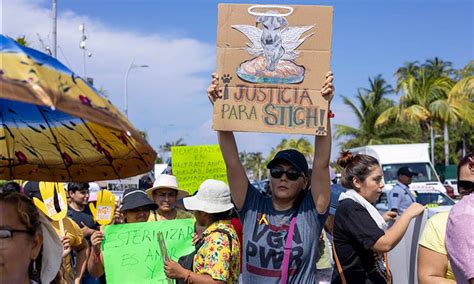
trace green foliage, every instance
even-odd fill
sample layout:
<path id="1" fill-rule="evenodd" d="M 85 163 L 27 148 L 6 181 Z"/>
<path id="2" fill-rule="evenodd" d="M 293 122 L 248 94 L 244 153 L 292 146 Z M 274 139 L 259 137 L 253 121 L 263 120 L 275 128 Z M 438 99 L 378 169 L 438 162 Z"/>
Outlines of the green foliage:
<path id="1" fill-rule="evenodd" d="M 276 147 L 271 150 L 269 155 L 267 159 L 269 161 L 274 157 L 276 153 L 282 150 L 289 149 L 295 149 L 302 153 L 305 156 L 309 163 L 312 163 L 314 152 L 314 148 L 311 142 L 310 142 L 306 139 L 302 137 L 298 139 L 283 139 Z"/>
<path id="2" fill-rule="evenodd" d="M 386 125 L 376 126 L 375 122 L 380 117 L 381 113 L 395 106 L 394 102 L 385 97 L 394 91 L 390 85 L 389 86 L 380 74 L 373 78 L 369 78 L 369 88 L 360 88 L 356 97 L 358 102 L 356 103 L 344 95 L 343 99 L 344 103 L 355 113 L 360 127 L 356 128 L 344 125 L 336 125 L 335 138 L 348 137 L 350 139 L 340 145 L 343 149 L 347 149 L 366 145 L 383 144 L 394 144 L 407 143 L 416 136 L 416 130 L 412 127 L 408 127 L 404 123 L 398 122 L 393 122 Z"/>
<path id="3" fill-rule="evenodd" d="M 184 143 L 184 142 L 183 138 L 179 138 L 179 139 L 175 141 L 167 142 L 163 145 L 160 145 L 160 151 L 165 152 L 171 152 L 171 147 L 176 146 L 185 146 L 188 144 Z"/>
<path id="4" fill-rule="evenodd" d="M 396 71 L 394 75 L 397 81 L 395 91 L 401 94 L 398 104 L 383 97 L 393 91 L 380 76 L 368 80 L 371 86 L 367 89 L 358 89 L 357 103 L 344 96 L 344 103 L 350 107 L 357 117 L 359 124 L 358 128 L 341 125 L 336 125 L 335 137 L 349 137 L 352 138 L 342 145 L 343 149 L 372 144 L 409 143 L 428 142 L 430 127 L 433 127 L 436 137 L 440 137 L 446 124 L 450 140 L 435 139 L 435 161 L 439 163 L 444 160 L 444 145 L 449 145 L 449 162 L 457 163 L 462 154 L 473 150 L 474 136 L 474 75 L 474 60 L 472 60 L 462 68 L 458 70 L 452 69 L 452 63 L 435 57 L 427 60 L 422 64 L 416 61 L 407 63 Z"/>
<path id="5" fill-rule="evenodd" d="M 248 153 L 246 152 L 242 152 L 238 154 L 242 164 L 246 170 L 247 172 L 251 172 L 254 180 L 259 180 L 267 178 L 266 162 L 261 152 L 252 152 Z"/>

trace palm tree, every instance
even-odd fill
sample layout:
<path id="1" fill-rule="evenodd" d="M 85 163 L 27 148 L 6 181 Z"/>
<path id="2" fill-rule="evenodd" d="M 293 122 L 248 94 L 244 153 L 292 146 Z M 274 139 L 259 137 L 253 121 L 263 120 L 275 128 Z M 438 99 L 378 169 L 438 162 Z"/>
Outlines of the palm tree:
<path id="1" fill-rule="evenodd" d="M 413 123 L 419 125 L 421 129 L 423 142 L 427 142 L 428 136 L 428 132 L 431 128 L 433 124 L 432 108 L 431 104 L 439 99 L 443 99 L 452 87 L 452 80 L 447 77 L 432 77 L 430 71 L 425 68 L 421 68 L 414 71 L 414 74 L 409 74 L 399 83 L 404 94 L 400 98 L 399 104 L 390 107 L 382 112 L 375 122 L 376 125 L 383 125 L 392 121 Z"/>
<path id="2" fill-rule="evenodd" d="M 449 165 L 449 138 L 448 125 L 457 124 L 462 129 L 464 123 L 471 127 L 474 127 L 474 101 L 471 99 L 474 98 L 474 76 L 469 76 L 458 81 L 451 89 L 445 98 L 439 99 L 433 102 L 430 106 L 430 111 L 433 115 L 433 118 L 443 124 L 444 134 L 444 147 L 445 165 Z"/>
<path id="3" fill-rule="evenodd" d="M 452 67 L 452 62 L 449 61 L 445 61 L 436 57 L 435 58 L 426 60 L 426 61 L 423 65 L 423 67 L 427 69 L 429 73 L 430 76 L 435 77 L 449 76 L 454 73 L 454 69 Z"/>
<path id="4" fill-rule="evenodd" d="M 387 126 L 376 127 L 375 122 L 381 113 L 385 110 L 393 106 L 394 102 L 384 97 L 393 92 L 393 88 L 383 79 L 381 75 L 378 75 L 373 78 L 369 78 L 369 88 L 360 88 L 356 97 L 358 101 L 358 105 L 346 96 L 343 96 L 344 104 L 350 107 L 355 114 L 360 125 L 356 128 L 344 125 L 336 125 L 335 138 L 347 137 L 352 138 L 340 146 L 346 149 L 367 145 L 380 144 L 392 144 L 405 143 L 410 140 L 409 129 L 401 127 L 398 123 Z"/>
<path id="5" fill-rule="evenodd" d="M 415 61 L 411 62 L 406 62 L 404 66 L 397 69 L 397 70 L 394 74 L 397 80 L 396 92 L 398 92 L 401 88 L 401 82 L 402 82 L 407 79 L 409 75 L 414 75 L 420 68 L 419 63 L 418 61 Z"/>
<path id="6" fill-rule="evenodd" d="M 295 149 L 302 153 L 310 164 L 312 163 L 314 152 L 314 148 L 312 144 L 308 140 L 303 137 L 302 137 L 298 139 L 283 139 L 276 147 L 271 149 L 268 159 L 269 162 L 279 150 L 280 151 L 287 149 Z"/>
<path id="7" fill-rule="evenodd" d="M 473 76 L 474 76 L 474 60 L 470 60 L 462 69 L 455 71 L 456 75 L 456 79 L 459 80 L 466 77 Z"/>
<path id="8" fill-rule="evenodd" d="M 166 142 L 165 144 L 160 146 L 160 150 L 162 150 L 164 152 L 169 152 L 171 151 L 171 147 L 178 146 L 186 146 L 186 143 L 184 143 L 183 138 L 179 138 L 178 140 L 170 142 Z"/>
<path id="9" fill-rule="evenodd" d="M 265 166 L 266 165 L 265 160 L 261 152 L 251 152 L 247 154 L 245 161 L 244 166 L 247 170 L 251 170 L 253 175 L 254 180 L 261 180 L 264 175 L 266 175 Z"/>
<path id="10" fill-rule="evenodd" d="M 186 146 L 187 144 L 183 142 L 183 138 L 179 138 L 179 139 L 175 141 L 167 142 L 163 145 L 160 145 L 159 148 L 159 152 L 161 153 L 162 161 L 165 161 L 165 153 L 167 153 L 171 152 L 171 148 L 175 146 Z"/>

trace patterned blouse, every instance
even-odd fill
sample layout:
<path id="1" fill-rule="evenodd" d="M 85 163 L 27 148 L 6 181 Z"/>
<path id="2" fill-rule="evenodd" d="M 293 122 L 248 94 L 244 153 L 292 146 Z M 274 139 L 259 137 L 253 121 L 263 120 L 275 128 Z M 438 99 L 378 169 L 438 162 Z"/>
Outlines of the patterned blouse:
<path id="1" fill-rule="evenodd" d="M 194 258 L 193 271 L 199 274 L 209 274 L 214 280 L 221 281 L 228 283 L 238 283 L 240 271 L 240 245 L 238 237 L 230 221 L 231 220 L 221 220 L 212 224 L 204 231 L 203 236 L 204 241 Z M 232 249 L 230 248 L 229 241 L 230 243 L 229 236 L 232 238 Z M 222 230 L 228 232 L 229 234 L 223 233 L 215 230 Z"/>

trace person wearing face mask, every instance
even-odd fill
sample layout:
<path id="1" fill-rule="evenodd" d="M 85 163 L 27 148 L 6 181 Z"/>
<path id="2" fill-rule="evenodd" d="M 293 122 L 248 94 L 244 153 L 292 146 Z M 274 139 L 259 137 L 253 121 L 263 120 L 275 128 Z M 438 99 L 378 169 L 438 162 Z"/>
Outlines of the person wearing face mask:
<path id="1" fill-rule="evenodd" d="M 389 229 L 386 221 L 395 219 L 397 213 L 388 210 L 382 217 L 373 205 L 380 197 L 384 184 L 382 180 L 383 174 L 377 159 L 368 155 L 359 154 L 354 156 L 350 151 L 342 152 L 336 163 L 342 168 L 342 185 L 349 190 L 340 194 L 338 207 L 335 215 L 333 233 L 333 250 L 337 268 L 333 273 L 332 283 L 392 283 L 391 272 L 387 266 L 387 253 L 395 247 L 405 234 L 411 219 L 423 213 L 425 207 L 418 203 L 412 203 Z"/>
<path id="2" fill-rule="evenodd" d="M 158 206 L 151 200 L 147 196 L 144 190 L 137 189 L 128 189 L 124 191 L 122 199 L 122 206 L 120 207 L 120 211 L 123 215 L 124 219 L 124 223 L 128 223 L 147 222 L 150 215 L 150 211 L 155 211 Z M 104 273 L 104 263 L 101 248 L 104 237 L 104 233 L 101 231 L 95 231 L 91 237 L 92 251 L 88 261 L 87 266 L 89 273 L 92 277 L 101 277 Z"/>
<path id="3" fill-rule="evenodd" d="M 146 190 L 148 197 L 155 201 L 158 206 L 158 210 L 152 214 L 150 216 L 148 221 L 156 221 L 180 219 L 194 218 L 193 214 L 184 210 L 177 208 L 177 201 L 187 196 L 189 194 L 185 191 L 179 189 L 177 180 L 175 176 L 166 174 L 162 174 L 157 177 L 152 187 Z"/>
<path id="4" fill-rule="evenodd" d="M 227 176 L 233 201 L 243 225 L 243 248 L 242 283 L 314 283 L 316 279 L 316 261 L 318 254 L 318 237 L 326 220 L 330 196 L 329 161 L 331 149 L 331 133 L 329 125 L 327 136 L 316 136 L 315 141 L 315 149 L 312 172 L 310 177 L 308 162 L 302 153 L 293 149 L 284 150 L 277 153 L 267 167 L 270 173 L 270 184 L 272 195 L 268 197 L 260 192 L 249 182 L 245 170 L 240 161 L 236 142 L 232 131 L 217 131 L 217 136 L 227 170 Z M 208 97 L 212 103 L 222 98 L 222 91 L 219 87 L 219 77 L 214 72 L 208 91 Z M 334 94 L 332 71 L 327 73 L 325 82 L 321 89 L 321 96 L 330 103 Z M 311 178 L 311 188 L 306 188 Z"/>

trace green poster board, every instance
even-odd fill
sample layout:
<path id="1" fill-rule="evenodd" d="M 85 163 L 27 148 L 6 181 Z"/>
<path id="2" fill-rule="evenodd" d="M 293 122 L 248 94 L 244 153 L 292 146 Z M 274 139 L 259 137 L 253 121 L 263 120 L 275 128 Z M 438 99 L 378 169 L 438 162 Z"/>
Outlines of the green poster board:
<path id="1" fill-rule="evenodd" d="M 197 191 L 201 183 L 207 179 L 214 179 L 223 181 L 227 183 L 226 168 L 219 145 L 200 145 L 198 146 L 176 146 L 171 148 L 172 158 L 172 172 L 176 177 L 180 188 L 192 194 Z"/>
<path id="2" fill-rule="evenodd" d="M 162 232 L 164 237 L 169 257 L 176 262 L 179 257 L 191 253 L 194 249 L 192 242 L 192 237 L 194 233 L 194 221 L 191 219 L 180 219 L 176 220 L 153 222 L 145 222 L 129 224 L 121 224 L 106 226 L 104 232 L 104 240 L 102 245 L 106 278 L 107 284 L 122 283 L 168 283 L 163 269 L 164 263 L 161 254 L 157 236 L 157 232 Z"/>

